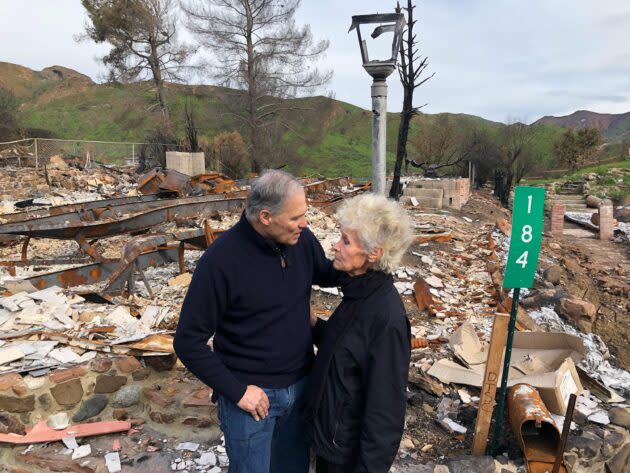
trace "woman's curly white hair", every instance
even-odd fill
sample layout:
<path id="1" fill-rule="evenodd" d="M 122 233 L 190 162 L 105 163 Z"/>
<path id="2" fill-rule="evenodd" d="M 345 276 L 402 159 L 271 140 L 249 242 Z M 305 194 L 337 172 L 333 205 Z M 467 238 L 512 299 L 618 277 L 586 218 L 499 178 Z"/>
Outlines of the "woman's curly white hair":
<path id="1" fill-rule="evenodd" d="M 369 253 L 379 246 L 383 249 L 383 255 L 375 264 L 374 269 L 392 273 L 398 266 L 403 255 L 413 241 L 412 224 L 406 212 L 398 203 L 383 196 L 369 193 L 357 196 L 345 201 L 336 212 L 336 216 L 340 225 L 357 233 L 359 242 L 365 251 Z"/>

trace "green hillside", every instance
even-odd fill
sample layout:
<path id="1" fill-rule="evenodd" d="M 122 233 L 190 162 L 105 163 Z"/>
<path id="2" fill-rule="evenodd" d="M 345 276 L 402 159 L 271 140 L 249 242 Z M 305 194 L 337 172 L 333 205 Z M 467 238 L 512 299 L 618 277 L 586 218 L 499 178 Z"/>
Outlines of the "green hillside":
<path id="1" fill-rule="evenodd" d="M 95 84 L 88 77 L 71 70 L 57 66 L 38 72 L 8 63 L 0 63 L 0 87 L 11 90 L 21 102 L 18 120 L 21 127 L 49 130 L 54 137 L 68 139 L 141 142 L 159 124 L 159 116 L 154 103 L 155 93 L 148 82 L 123 85 Z M 341 175 L 368 176 L 370 172 L 371 138 L 371 111 L 329 98 L 322 96 L 290 100 L 287 104 L 293 106 L 281 119 L 291 127 L 283 135 L 282 140 L 290 170 L 305 175 L 337 176 Z M 222 109 L 220 98 L 229 92 L 221 87 L 168 84 L 166 94 L 177 135 L 184 137 L 183 121 L 185 104 L 189 104 L 194 111 L 199 134 L 209 140 L 219 132 L 237 130 L 239 123 Z M 485 128 L 492 137 L 503 124 L 464 114 L 420 114 L 411 122 L 410 141 L 420 129 L 446 117 L 455 130 L 464 130 L 472 127 Z M 553 167 L 552 144 L 563 129 L 550 125 L 536 127 L 534 144 L 536 157 L 542 168 Z M 400 115 L 389 113 L 388 118 L 387 143 L 388 172 L 392 170 Z"/>

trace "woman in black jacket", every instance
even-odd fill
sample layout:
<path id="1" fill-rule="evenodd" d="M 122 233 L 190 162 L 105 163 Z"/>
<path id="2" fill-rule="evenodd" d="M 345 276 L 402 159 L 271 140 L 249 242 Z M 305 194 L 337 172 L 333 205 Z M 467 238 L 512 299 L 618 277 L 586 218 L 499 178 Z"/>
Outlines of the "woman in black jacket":
<path id="1" fill-rule="evenodd" d="M 315 343 L 318 351 L 306 392 L 306 406 L 307 432 L 316 455 L 318 473 L 355 472 L 387 473 L 394 459 L 403 431 L 406 401 L 405 395 L 410 357 L 410 327 L 402 301 L 393 283 L 392 273 L 411 241 L 411 227 L 405 211 L 396 203 L 381 196 L 365 194 L 346 201 L 337 212 L 342 237 L 334 246 L 334 267 L 350 276 L 342 286 L 343 300 L 327 322 L 313 317 Z"/>

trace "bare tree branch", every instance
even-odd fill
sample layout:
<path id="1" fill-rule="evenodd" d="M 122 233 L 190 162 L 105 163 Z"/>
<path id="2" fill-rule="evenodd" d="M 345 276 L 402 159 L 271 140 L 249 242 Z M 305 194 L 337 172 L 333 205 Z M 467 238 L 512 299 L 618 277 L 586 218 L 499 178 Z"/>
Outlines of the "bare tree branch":
<path id="1" fill-rule="evenodd" d="M 107 42 L 113 47 L 101 60 L 109 70 L 109 80 L 117 82 L 141 81 L 151 78 L 156 88 L 157 99 L 167 124 L 170 128 L 170 117 L 164 94 L 164 84 L 165 80 L 182 81 L 181 72 L 186 68 L 189 58 L 195 53 L 197 48 L 177 41 L 176 34 L 176 20 L 174 12 L 173 0 L 81 0 L 91 22 L 85 26 L 85 34 L 78 39 L 90 39 L 97 43 Z"/>
<path id="2" fill-rule="evenodd" d="M 187 15 L 189 28 L 197 37 L 201 43 L 213 53 L 213 62 L 210 72 L 212 77 L 222 85 L 242 91 L 236 100 L 225 101 L 225 105 L 232 115 L 239 116 L 245 125 L 250 147 L 253 171 L 257 172 L 278 153 L 273 150 L 274 140 L 279 140 L 283 130 L 288 129 L 287 123 L 279 120 L 279 113 L 289 107 L 282 99 L 310 93 L 328 83 L 333 73 L 327 71 L 322 73 L 310 65 L 328 48 L 328 41 L 314 42 L 309 26 L 297 27 L 293 17 L 301 0 L 287 0 L 283 2 L 272 0 L 183 0 L 182 8 Z M 273 138 L 271 132 L 277 135 Z"/>

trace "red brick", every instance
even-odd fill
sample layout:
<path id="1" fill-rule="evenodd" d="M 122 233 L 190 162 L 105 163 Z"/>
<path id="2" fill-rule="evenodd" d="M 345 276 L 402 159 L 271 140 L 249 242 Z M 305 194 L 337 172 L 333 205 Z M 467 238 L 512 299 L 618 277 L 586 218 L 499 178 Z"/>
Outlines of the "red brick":
<path id="1" fill-rule="evenodd" d="M 82 366 L 77 366 L 67 369 L 57 370 L 49 375 L 49 380 L 54 383 L 57 384 L 71 379 L 78 378 L 86 374 L 86 369 Z"/>
<path id="2" fill-rule="evenodd" d="M 564 221 L 565 205 L 555 201 L 552 207 L 551 224 L 551 234 L 555 237 L 561 237 L 563 233 Z"/>
<path id="3" fill-rule="evenodd" d="M 116 367 L 120 372 L 125 373 L 131 373 L 141 368 L 141 364 L 138 359 L 132 356 L 123 356 L 115 358 Z"/>

